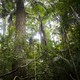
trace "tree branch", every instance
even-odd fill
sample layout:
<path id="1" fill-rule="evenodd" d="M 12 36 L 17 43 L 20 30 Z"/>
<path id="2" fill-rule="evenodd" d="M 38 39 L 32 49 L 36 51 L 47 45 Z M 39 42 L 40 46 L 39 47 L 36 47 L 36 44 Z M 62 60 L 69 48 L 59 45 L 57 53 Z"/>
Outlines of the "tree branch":
<path id="1" fill-rule="evenodd" d="M 4 74 L 0 76 L 0 78 L 4 77 L 4 76 L 12 74 L 18 70 L 20 68 L 26 67 L 33 62 L 38 60 L 38 59 L 42 57 L 41 55 L 40 57 L 39 57 L 36 59 L 31 61 L 26 65 L 20 66 L 10 72 Z"/>

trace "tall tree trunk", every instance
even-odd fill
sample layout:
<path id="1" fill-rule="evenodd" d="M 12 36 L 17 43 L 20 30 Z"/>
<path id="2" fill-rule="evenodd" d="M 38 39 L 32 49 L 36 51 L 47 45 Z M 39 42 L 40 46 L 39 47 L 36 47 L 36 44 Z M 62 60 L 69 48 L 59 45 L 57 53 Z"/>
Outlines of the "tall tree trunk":
<path id="1" fill-rule="evenodd" d="M 41 16 L 39 16 L 40 24 L 40 30 L 41 42 L 42 45 L 45 46 L 47 45 L 46 37 L 43 25 Z"/>
<path id="2" fill-rule="evenodd" d="M 39 26 L 40 30 L 41 42 L 41 46 L 42 54 L 44 55 L 43 58 L 45 60 L 47 60 L 47 42 L 46 35 L 44 30 L 44 26 L 43 25 L 41 16 L 39 16 L 40 24 L 40 28 Z"/>
<path id="3" fill-rule="evenodd" d="M 16 0 L 16 32 L 15 41 L 16 39 L 15 44 L 15 52 L 14 53 L 15 57 L 15 61 L 14 61 L 12 66 L 13 70 L 21 66 L 27 65 L 26 64 L 26 62 L 24 56 L 25 56 L 24 52 L 25 54 L 24 46 L 25 48 L 25 40 L 26 42 L 25 35 L 26 31 L 25 30 L 25 15 L 24 4 L 24 0 Z M 14 73 L 13 77 L 17 76 L 16 80 L 19 80 L 20 77 L 21 78 L 27 77 L 27 68 L 25 67 L 22 68 L 20 68 Z M 18 79 L 17 79 L 17 78 L 18 78 Z"/>
<path id="4" fill-rule="evenodd" d="M 25 15 L 24 4 L 24 0 L 17 0 L 16 5 L 17 9 L 16 10 L 16 45 L 15 52 L 17 56 L 17 57 L 22 58 L 23 56 L 22 51 L 23 53 L 25 41 L 25 31 L 26 33 L 25 28 Z"/>

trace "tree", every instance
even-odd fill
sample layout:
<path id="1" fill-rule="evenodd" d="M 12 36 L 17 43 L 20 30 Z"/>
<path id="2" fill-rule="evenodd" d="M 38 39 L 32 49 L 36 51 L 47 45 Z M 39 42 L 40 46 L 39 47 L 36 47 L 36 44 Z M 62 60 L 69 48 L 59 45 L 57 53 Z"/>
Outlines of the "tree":
<path id="1" fill-rule="evenodd" d="M 26 65 L 26 62 L 24 58 L 25 56 L 25 51 L 24 51 L 26 39 L 25 37 L 26 33 L 25 22 L 25 13 L 24 4 L 24 0 L 17 0 L 16 3 L 16 29 L 15 42 L 15 50 L 14 55 L 15 53 L 15 59 L 16 59 L 14 63 L 13 61 L 13 70 L 20 66 L 22 66 Z M 22 68 L 21 68 L 17 71 L 14 73 L 14 77 L 17 76 L 19 78 L 23 77 L 21 78 L 27 77 L 27 69 L 28 68 L 24 67 Z M 17 80 L 17 79 L 16 78 L 16 80 Z"/>
<path id="2" fill-rule="evenodd" d="M 0 78 L 3 78 L 3 80 L 32 80 L 30 79 L 37 80 L 79 80 L 80 78 L 80 33 L 80 27 L 79 29 L 80 23 L 80 1 L 78 0 L 33 0 L 1 0 L 0 3 L 0 24 L 1 22 L 0 27 Z M 12 78 L 10 77 L 13 76 Z"/>

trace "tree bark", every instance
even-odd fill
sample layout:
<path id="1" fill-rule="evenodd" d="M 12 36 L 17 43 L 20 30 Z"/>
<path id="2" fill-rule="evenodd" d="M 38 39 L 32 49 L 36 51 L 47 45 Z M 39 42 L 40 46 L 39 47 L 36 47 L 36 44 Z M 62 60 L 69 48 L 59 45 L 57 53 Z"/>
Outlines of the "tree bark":
<path id="1" fill-rule="evenodd" d="M 15 53 L 17 56 L 17 57 L 22 58 L 23 56 L 22 52 L 24 52 L 24 49 L 25 45 L 24 47 L 25 41 L 25 32 L 26 34 L 25 27 L 25 15 L 24 4 L 24 0 L 17 0 L 16 3 L 16 8 L 17 6 L 16 13 L 16 40 Z"/>
<path id="2" fill-rule="evenodd" d="M 26 65 L 26 62 L 24 57 L 26 55 L 24 54 L 25 52 L 24 47 L 25 49 L 25 40 L 26 42 L 25 35 L 26 31 L 25 26 L 25 13 L 24 4 L 24 0 L 16 0 L 16 29 L 15 42 L 15 51 L 14 52 L 15 58 L 13 62 L 12 69 L 14 70 L 18 67 Z M 14 78 L 17 76 L 16 80 L 20 80 L 18 79 L 27 77 L 27 68 L 25 67 L 21 67 L 23 68 L 19 68 L 13 75 L 13 79 Z"/>
<path id="3" fill-rule="evenodd" d="M 41 42 L 42 45 L 45 46 L 47 45 L 47 42 L 45 33 L 44 28 L 42 22 L 41 16 L 39 16 L 40 24 L 40 30 Z"/>
<path id="4" fill-rule="evenodd" d="M 44 55 L 42 59 L 46 61 L 47 60 L 47 56 L 48 52 L 46 51 L 48 50 L 47 47 L 48 49 L 47 45 L 47 41 L 45 32 L 44 27 L 43 25 L 41 16 L 39 16 L 40 23 L 40 27 L 38 28 L 40 28 L 40 32 L 41 42 L 41 50 L 43 55 Z"/>

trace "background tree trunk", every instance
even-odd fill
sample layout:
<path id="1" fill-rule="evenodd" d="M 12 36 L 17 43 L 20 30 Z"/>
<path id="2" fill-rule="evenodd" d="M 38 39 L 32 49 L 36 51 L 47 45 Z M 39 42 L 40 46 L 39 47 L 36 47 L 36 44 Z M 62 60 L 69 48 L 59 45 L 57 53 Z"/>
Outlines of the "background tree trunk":
<path id="1" fill-rule="evenodd" d="M 45 46 L 47 45 L 46 35 L 44 29 L 41 16 L 39 16 L 40 24 L 40 28 L 39 26 L 40 30 L 41 42 L 42 45 Z"/>

